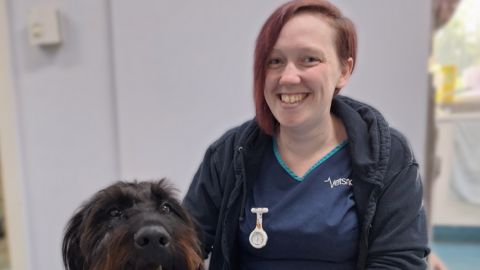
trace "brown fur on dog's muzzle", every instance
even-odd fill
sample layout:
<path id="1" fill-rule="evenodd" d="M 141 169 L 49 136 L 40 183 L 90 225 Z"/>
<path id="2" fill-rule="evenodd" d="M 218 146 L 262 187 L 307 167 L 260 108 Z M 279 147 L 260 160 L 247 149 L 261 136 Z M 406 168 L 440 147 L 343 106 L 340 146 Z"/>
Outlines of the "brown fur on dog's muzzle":
<path id="1" fill-rule="evenodd" d="M 157 182 L 118 182 L 98 192 L 80 207 L 68 223 L 64 236 L 62 252 L 65 269 L 70 270 L 160 270 L 195 270 L 204 268 L 198 239 L 191 218 L 174 197 L 174 190 L 164 179 Z"/>

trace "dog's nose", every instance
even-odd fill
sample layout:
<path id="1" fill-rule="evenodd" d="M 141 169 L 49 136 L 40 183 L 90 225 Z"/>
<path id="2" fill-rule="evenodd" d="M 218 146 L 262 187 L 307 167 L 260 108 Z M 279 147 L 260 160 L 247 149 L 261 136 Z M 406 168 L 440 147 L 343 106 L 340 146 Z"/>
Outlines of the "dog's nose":
<path id="1" fill-rule="evenodd" d="M 143 250 L 150 249 L 154 250 L 168 246 L 170 240 L 170 236 L 166 230 L 161 226 L 146 226 L 148 227 L 143 227 L 134 234 L 134 239 L 136 247 Z"/>

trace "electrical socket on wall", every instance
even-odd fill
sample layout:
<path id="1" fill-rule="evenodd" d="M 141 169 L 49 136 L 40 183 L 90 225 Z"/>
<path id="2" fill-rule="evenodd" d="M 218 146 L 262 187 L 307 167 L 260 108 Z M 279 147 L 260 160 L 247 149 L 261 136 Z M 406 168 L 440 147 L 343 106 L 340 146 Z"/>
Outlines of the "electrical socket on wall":
<path id="1" fill-rule="evenodd" d="M 28 27 L 29 41 L 32 46 L 52 46 L 61 44 L 60 19 L 59 13 L 56 8 L 48 7 L 36 7 L 28 10 Z"/>

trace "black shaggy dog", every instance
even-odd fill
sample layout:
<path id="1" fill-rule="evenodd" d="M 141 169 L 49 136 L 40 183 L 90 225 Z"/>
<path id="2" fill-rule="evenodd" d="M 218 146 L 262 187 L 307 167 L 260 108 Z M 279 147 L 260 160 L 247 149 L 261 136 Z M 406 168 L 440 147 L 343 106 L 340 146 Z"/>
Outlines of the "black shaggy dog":
<path id="1" fill-rule="evenodd" d="M 175 190 L 164 179 L 157 182 L 118 182 L 98 192 L 89 200 L 82 205 L 68 223 L 64 236 L 62 249 L 65 268 L 69 270 L 188 270 L 203 269 L 203 262 L 192 220 L 173 195 Z"/>

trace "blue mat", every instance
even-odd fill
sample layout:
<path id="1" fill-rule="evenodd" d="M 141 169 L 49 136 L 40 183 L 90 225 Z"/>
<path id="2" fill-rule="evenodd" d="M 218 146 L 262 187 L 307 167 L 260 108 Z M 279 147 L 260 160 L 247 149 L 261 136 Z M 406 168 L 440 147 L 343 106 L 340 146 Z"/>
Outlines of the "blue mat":
<path id="1" fill-rule="evenodd" d="M 441 227 L 435 227 L 433 231 L 434 236 L 434 240 L 432 244 L 432 249 L 441 259 L 445 263 L 449 270 L 471 270 L 480 269 L 480 227 Z"/>

